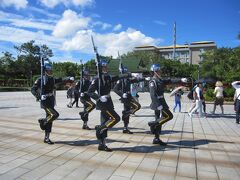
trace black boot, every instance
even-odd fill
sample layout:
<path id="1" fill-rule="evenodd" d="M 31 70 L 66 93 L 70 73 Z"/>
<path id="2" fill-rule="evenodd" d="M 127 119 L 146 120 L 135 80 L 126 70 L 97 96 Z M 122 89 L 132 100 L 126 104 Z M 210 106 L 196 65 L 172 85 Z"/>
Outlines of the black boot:
<path id="1" fill-rule="evenodd" d="M 106 145 L 105 138 L 101 138 L 103 139 L 99 139 L 99 143 L 98 150 L 101 151 L 112 152 L 112 149 L 107 147 Z"/>
<path id="2" fill-rule="evenodd" d="M 49 139 L 50 133 L 49 132 L 45 132 L 44 144 L 45 143 L 46 143 L 50 145 L 54 144 L 54 142 L 53 142 Z"/>
<path id="3" fill-rule="evenodd" d="M 129 129 L 125 129 L 124 128 L 123 133 L 128 134 L 133 134 L 133 131 L 132 133 Z"/>
<path id="4" fill-rule="evenodd" d="M 164 146 L 166 146 L 168 144 L 164 142 L 158 138 L 155 137 L 153 140 L 153 144 L 158 144 Z"/>
<path id="5" fill-rule="evenodd" d="M 107 147 L 107 146 L 103 144 L 99 144 L 98 149 L 100 151 L 112 152 L 112 149 Z"/>
<path id="6" fill-rule="evenodd" d="M 236 120 L 236 123 L 239 124 L 239 120 L 240 119 Z"/>
<path id="7" fill-rule="evenodd" d="M 92 130 L 91 129 L 87 124 L 83 124 L 82 129 L 88 130 Z"/>

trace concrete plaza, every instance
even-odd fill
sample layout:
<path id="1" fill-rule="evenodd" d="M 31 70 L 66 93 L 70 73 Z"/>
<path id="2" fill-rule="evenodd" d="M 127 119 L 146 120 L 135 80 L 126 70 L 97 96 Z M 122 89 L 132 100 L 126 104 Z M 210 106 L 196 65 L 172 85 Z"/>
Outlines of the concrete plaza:
<path id="1" fill-rule="evenodd" d="M 113 152 L 103 152 L 97 150 L 97 143 L 94 130 L 81 130 L 82 122 L 79 118 L 78 112 L 83 108 L 67 108 L 66 91 L 57 91 L 57 104 L 56 108 L 60 114 L 59 119 L 54 122 L 51 136 L 51 140 L 56 143 L 53 145 L 48 145 L 43 143 L 44 132 L 40 130 L 37 119 L 45 116 L 44 111 L 40 107 L 33 97 L 30 92 L 0 92 L 0 179 L 4 180 L 9 179 L 51 179 L 55 180 L 60 179 L 78 180 L 82 179 L 93 180 L 123 180 L 134 179 L 138 180 L 153 179 L 153 180 L 162 179 L 240 179 L 240 125 L 235 124 L 235 117 L 232 105 L 225 105 L 225 114 L 221 116 L 219 106 L 216 115 L 209 115 L 205 118 L 200 118 L 196 115 L 190 118 L 186 112 L 191 105 L 184 94 L 182 105 L 182 113 L 176 112 L 173 119 L 164 125 L 161 137 L 163 141 L 168 143 L 168 146 L 164 147 L 152 144 L 153 135 L 149 133 L 148 121 L 154 120 L 153 111 L 149 109 L 150 97 L 148 93 L 140 93 L 140 102 L 143 108 L 131 117 L 129 127 L 135 133 L 131 135 L 122 133 L 123 122 L 119 122 L 108 134 L 109 136 L 107 142 L 109 147 L 113 149 Z M 90 115 L 89 124 L 92 128 L 99 123 L 99 111 L 94 110 Z M 122 105 L 119 101 L 116 95 L 112 93 L 116 111 L 120 114 L 122 110 Z M 172 109 L 174 101 L 167 93 L 165 96 L 170 107 Z M 213 109 L 212 104 L 207 104 L 207 113 Z"/>

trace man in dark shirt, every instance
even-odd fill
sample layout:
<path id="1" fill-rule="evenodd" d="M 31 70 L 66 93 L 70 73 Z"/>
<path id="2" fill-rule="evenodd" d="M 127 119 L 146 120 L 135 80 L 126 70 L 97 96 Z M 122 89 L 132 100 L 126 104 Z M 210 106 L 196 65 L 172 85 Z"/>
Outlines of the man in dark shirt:
<path id="1" fill-rule="evenodd" d="M 77 89 L 79 89 L 80 96 L 80 100 L 81 102 L 84 106 L 84 110 L 81 112 L 79 114 L 84 123 L 82 128 L 87 130 L 91 130 L 91 128 L 89 128 L 87 124 L 88 120 L 89 113 L 95 108 L 95 104 L 91 101 L 90 97 L 87 92 L 89 87 L 91 83 L 91 81 L 89 79 L 89 73 L 87 69 L 83 70 L 83 76 L 80 81 L 76 84 Z"/>
<path id="2" fill-rule="evenodd" d="M 131 84 L 140 82 L 146 80 L 143 78 L 127 78 L 119 80 L 118 80 L 116 84 L 113 89 L 115 93 L 119 95 L 121 98 L 121 102 L 122 102 L 124 106 L 124 110 L 122 112 L 122 119 L 124 123 L 124 126 L 123 133 L 132 134 L 133 134 L 128 128 L 130 114 L 133 114 L 141 108 L 141 105 L 132 97 L 130 87 L 131 89 Z M 128 71 L 126 67 L 123 68 L 123 73 L 127 73 Z"/>
<path id="3" fill-rule="evenodd" d="M 52 67 L 50 63 L 46 61 L 44 63 L 44 70 L 45 74 L 43 76 L 42 90 L 41 87 L 41 77 L 36 80 L 31 90 L 32 94 L 38 99 L 40 100 L 41 106 L 44 109 L 46 113 L 46 118 L 42 118 L 38 120 L 40 125 L 40 128 L 45 131 L 44 143 L 50 144 L 54 144 L 50 139 L 49 137 L 52 129 L 52 124 L 54 120 L 58 118 L 59 114 L 54 108 L 55 104 L 55 98 L 54 94 L 55 84 L 65 81 L 70 79 L 68 78 L 64 80 L 61 78 L 57 79 L 53 77 L 52 72 Z M 40 91 L 38 90 L 41 89 Z"/>
<path id="4" fill-rule="evenodd" d="M 110 94 L 112 83 L 117 81 L 121 78 L 118 76 L 112 76 L 108 74 L 107 62 L 105 60 L 101 60 L 98 65 L 100 65 L 102 70 L 100 75 L 100 79 L 97 77 L 93 80 L 88 90 L 88 93 L 90 97 L 96 100 L 96 103 L 97 109 L 101 111 L 101 125 L 99 125 L 95 127 L 96 131 L 96 136 L 99 141 L 99 143 L 98 150 L 105 151 L 112 151 L 111 149 L 106 146 L 106 144 L 105 140 L 107 136 L 107 132 L 109 128 L 111 128 L 120 121 L 120 117 L 119 116 L 114 109 L 113 101 L 112 100 Z M 98 93 L 94 92 L 98 90 Z"/>
<path id="5" fill-rule="evenodd" d="M 166 143 L 160 140 L 160 135 L 162 127 L 163 124 L 167 122 L 173 118 L 173 115 L 169 109 L 169 106 L 168 106 L 164 97 L 164 89 L 165 85 L 171 83 L 171 82 L 175 83 L 179 81 L 178 79 L 172 80 L 174 79 L 163 79 L 161 76 L 161 69 L 159 64 L 153 64 L 151 67 L 151 71 L 153 76 L 151 80 L 149 82 L 149 87 L 151 99 L 152 101 L 150 107 L 155 113 L 155 121 L 152 121 L 148 123 L 150 127 L 151 132 L 156 136 L 153 140 L 153 144 L 167 145 L 166 144 Z M 181 79 L 182 83 L 187 81 L 186 77 Z"/>

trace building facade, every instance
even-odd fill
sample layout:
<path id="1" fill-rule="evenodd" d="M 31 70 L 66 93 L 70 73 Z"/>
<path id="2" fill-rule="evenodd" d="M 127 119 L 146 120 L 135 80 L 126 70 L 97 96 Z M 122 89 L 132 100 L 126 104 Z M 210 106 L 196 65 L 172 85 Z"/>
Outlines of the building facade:
<path id="1" fill-rule="evenodd" d="M 214 41 L 202 41 L 200 42 L 193 42 L 189 44 L 180 45 L 176 45 L 175 50 L 175 60 L 178 60 L 183 63 L 196 64 L 200 64 L 198 63 L 202 61 L 202 53 L 204 53 L 206 51 L 214 49 L 217 47 Z M 162 46 L 158 47 L 152 46 L 139 46 L 134 48 L 134 51 L 152 51 L 158 54 L 166 59 L 174 59 L 173 56 L 174 46 Z"/>

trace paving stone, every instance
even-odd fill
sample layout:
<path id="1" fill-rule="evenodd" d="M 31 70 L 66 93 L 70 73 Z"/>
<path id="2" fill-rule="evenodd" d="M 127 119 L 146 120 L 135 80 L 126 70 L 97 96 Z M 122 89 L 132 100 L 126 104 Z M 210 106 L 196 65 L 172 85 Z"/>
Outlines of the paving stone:
<path id="1" fill-rule="evenodd" d="M 28 180 L 32 180 L 39 179 L 44 176 L 45 176 L 50 172 L 56 168 L 57 168 L 57 165 L 49 164 L 47 164 L 47 163 L 43 165 L 27 173 L 26 173 L 20 177 L 20 178 Z"/>
<path id="2" fill-rule="evenodd" d="M 217 173 L 206 171 L 204 171 L 198 170 L 198 179 L 201 180 L 207 180 L 205 179 L 210 180 L 218 180 L 219 178 L 217 174 Z"/>
<path id="3" fill-rule="evenodd" d="M 177 175 L 180 176 L 194 178 L 196 178 L 196 168 L 195 164 L 191 163 L 189 163 L 179 162 L 178 164 L 177 171 Z"/>
<path id="4" fill-rule="evenodd" d="M 0 179 L 7 180 L 11 180 L 15 179 L 24 174 L 28 172 L 30 170 L 26 169 L 20 167 L 18 167 L 12 170 L 7 172 L 7 173 L 0 175 Z"/>
<path id="5" fill-rule="evenodd" d="M 0 175 L 4 174 L 5 173 L 18 167 L 27 162 L 27 160 L 25 160 L 18 158 L 20 159 L 15 159 L 15 160 L 1 165 L 0 168 Z"/>

